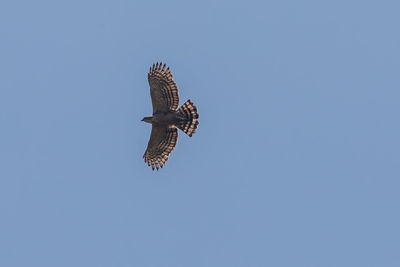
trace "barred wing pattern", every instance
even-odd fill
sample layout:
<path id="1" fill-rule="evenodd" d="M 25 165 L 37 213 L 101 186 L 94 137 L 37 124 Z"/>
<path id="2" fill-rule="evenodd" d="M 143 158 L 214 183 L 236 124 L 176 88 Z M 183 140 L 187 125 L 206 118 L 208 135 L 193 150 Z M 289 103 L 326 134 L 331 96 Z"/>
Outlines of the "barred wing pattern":
<path id="1" fill-rule="evenodd" d="M 161 112 L 175 111 L 179 105 L 179 101 L 178 88 L 176 84 L 173 80 L 173 76 L 169 68 L 165 69 L 166 65 L 161 63 L 157 63 L 152 66 L 148 74 L 148 80 L 149 82 L 153 108 L 153 114 Z"/>
<path id="2" fill-rule="evenodd" d="M 178 133 L 176 127 L 172 125 L 168 127 L 162 127 L 153 125 L 149 142 L 147 148 L 143 157 L 145 162 L 147 162 L 148 166 L 151 166 L 153 170 L 156 169 L 162 168 L 168 159 L 169 154 L 173 151 L 177 143 Z"/>

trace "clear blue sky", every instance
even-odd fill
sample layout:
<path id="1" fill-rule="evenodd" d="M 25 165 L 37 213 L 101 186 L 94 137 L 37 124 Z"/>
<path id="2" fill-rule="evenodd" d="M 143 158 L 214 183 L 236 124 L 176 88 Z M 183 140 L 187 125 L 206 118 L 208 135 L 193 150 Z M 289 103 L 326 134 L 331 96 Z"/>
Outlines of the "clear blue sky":
<path id="1" fill-rule="evenodd" d="M 254 267 L 337 267 L 400 267 L 400 123 L 400 33 L 399 1 L 126 1 L 20 1 L 2 0 L 0 7 L 0 266 L 9 267 L 131 266 L 138 267 Z M 180 89 L 181 104 L 189 98 L 199 107 L 200 125 L 192 139 L 180 133 L 177 147 L 162 171 L 154 172 L 144 163 L 142 157 L 152 128 L 139 120 L 152 112 L 147 76 L 148 66 L 157 61 L 167 62 Z"/>

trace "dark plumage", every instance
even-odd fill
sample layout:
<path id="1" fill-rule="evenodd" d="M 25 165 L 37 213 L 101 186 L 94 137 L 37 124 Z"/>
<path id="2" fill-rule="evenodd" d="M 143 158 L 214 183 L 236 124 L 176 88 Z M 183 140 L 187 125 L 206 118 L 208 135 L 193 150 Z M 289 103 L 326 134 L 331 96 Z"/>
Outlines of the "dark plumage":
<path id="1" fill-rule="evenodd" d="M 199 123 L 198 121 L 199 115 L 196 107 L 190 99 L 188 100 L 177 110 L 179 103 L 178 87 L 173 80 L 173 76 L 169 68 L 161 63 L 157 63 L 151 67 L 148 75 L 148 79 L 150 87 L 150 92 L 153 108 L 153 116 L 143 118 L 142 120 L 152 124 L 152 129 L 150 139 L 147 148 L 143 157 L 146 163 L 154 169 L 162 168 L 168 159 L 169 155 L 176 146 L 178 135 L 177 127 L 191 137 L 194 133 Z"/>

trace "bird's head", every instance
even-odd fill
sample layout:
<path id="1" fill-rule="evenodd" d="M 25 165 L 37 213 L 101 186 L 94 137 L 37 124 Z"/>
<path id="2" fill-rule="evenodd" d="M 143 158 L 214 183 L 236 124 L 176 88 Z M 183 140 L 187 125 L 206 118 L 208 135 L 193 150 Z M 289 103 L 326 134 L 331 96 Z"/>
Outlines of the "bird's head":
<path id="1" fill-rule="evenodd" d="M 152 123 L 152 116 L 148 117 L 145 117 L 141 120 L 148 123 Z"/>

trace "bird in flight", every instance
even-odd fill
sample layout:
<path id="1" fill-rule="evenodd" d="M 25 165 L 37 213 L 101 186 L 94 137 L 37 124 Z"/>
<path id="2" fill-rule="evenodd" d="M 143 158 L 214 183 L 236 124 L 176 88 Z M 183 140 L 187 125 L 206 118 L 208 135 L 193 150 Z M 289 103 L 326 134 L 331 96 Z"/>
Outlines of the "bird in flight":
<path id="1" fill-rule="evenodd" d="M 150 87 L 150 93 L 152 101 L 153 111 L 153 116 L 145 117 L 141 120 L 152 124 L 152 129 L 147 148 L 143 156 L 145 162 L 154 170 L 164 166 L 170 154 L 177 144 L 178 133 L 177 128 L 179 128 L 189 136 L 192 137 L 199 123 L 198 119 L 199 115 L 196 107 L 189 98 L 178 110 L 179 101 L 178 88 L 176 84 L 173 80 L 173 76 L 166 64 L 158 63 L 151 66 L 148 75 L 148 80 Z"/>

